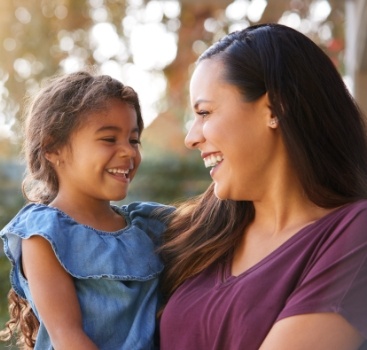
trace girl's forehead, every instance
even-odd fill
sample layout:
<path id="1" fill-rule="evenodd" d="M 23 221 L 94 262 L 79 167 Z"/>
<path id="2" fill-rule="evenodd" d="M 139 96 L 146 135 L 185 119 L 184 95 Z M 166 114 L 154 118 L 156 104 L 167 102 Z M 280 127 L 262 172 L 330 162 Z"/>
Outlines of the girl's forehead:
<path id="1" fill-rule="evenodd" d="M 106 125 L 111 126 L 115 126 L 121 129 L 130 129 L 137 128 L 138 121 L 137 118 L 137 114 L 134 107 L 126 103 L 117 101 L 117 103 L 111 104 L 105 108 L 100 110 L 91 111 L 86 114 L 80 126 L 81 128 L 86 127 L 92 129 L 97 129 L 105 127 Z"/>

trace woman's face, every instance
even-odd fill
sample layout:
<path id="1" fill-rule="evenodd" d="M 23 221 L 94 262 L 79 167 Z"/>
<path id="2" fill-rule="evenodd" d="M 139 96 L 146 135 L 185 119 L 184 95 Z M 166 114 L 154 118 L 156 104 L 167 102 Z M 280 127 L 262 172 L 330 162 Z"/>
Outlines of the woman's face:
<path id="1" fill-rule="evenodd" d="M 190 98 L 195 117 L 185 140 L 186 147 L 200 151 L 206 167 L 211 167 L 210 174 L 215 184 L 215 195 L 221 199 L 244 200 L 260 200 L 266 190 L 268 184 L 276 170 L 276 162 L 279 139 L 278 125 L 270 110 L 267 93 L 254 102 L 245 102 L 238 89 L 223 80 L 223 64 L 217 59 L 207 59 L 200 62 L 193 74 L 190 85 Z"/>

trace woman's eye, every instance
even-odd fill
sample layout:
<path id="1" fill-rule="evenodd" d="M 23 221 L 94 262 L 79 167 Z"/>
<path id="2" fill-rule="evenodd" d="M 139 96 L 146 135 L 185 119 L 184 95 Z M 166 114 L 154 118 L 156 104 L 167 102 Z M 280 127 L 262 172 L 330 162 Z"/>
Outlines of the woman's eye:
<path id="1" fill-rule="evenodd" d="M 209 115 L 209 112 L 205 110 L 200 110 L 196 112 L 198 113 L 197 114 L 202 117 L 207 117 L 205 116 Z"/>

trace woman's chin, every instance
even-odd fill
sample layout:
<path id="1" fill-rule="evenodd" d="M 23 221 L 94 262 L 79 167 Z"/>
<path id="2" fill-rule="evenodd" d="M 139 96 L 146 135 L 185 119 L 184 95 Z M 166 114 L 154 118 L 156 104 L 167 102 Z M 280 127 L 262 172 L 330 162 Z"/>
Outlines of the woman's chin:
<path id="1" fill-rule="evenodd" d="M 220 200 L 224 200 L 229 199 L 228 196 L 227 194 L 226 196 L 225 190 L 224 192 L 217 183 L 215 183 L 214 190 L 214 195 Z"/>

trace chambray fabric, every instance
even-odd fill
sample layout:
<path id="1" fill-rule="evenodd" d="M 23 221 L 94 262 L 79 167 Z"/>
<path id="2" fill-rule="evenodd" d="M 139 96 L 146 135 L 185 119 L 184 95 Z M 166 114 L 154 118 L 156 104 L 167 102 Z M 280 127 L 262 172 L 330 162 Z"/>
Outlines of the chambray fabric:
<path id="1" fill-rule="evenodd" d="M 126 218 L 127 228 L 114 232 L 103 232 L 75 222 L 72 218 L 57 209 L 40 204 L 31 204 L 24 207 L 0 233 L 1 237 L 4 241 L 4 250 L 12 264 L 11 283 L 17 293 L 28 300 L 41 323 L 35 349 L 40 350 L 52 349 L 51 341 L 34 304 L 27 281 L 22 273 L 21 264 L 21 240 L 37 235 L 44 237 L 51 245 L 57 258 L 68 273 L 73 276 L 83 317 L 83 329 L 101 350 L 137 349 L 154 349 L 153 339 L 156 323 L 156 315 L 158 304 L 158 294 L 157 287 L 159 275 L 163 268 L 163 264 L 155 252 L 160 240 L 160 236 L 165 228 L 163 214 L 173 209 L 156 203 L 146 202 L 135 202 L 128 205 L 112 208 Z M 152 213 L 158 208 L 158 214 Z"/>

